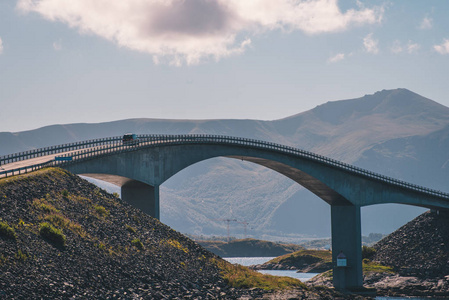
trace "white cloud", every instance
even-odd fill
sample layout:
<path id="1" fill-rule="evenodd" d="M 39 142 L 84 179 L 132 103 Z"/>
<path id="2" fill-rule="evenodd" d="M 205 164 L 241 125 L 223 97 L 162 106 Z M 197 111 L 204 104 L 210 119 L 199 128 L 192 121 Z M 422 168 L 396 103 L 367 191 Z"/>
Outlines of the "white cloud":
<path id="1" fill-rule="evenodd" d="M 62 48 L 62 44 L 60 39 L 59 41 L 57 41 L 53 42 L 53 47 L 55 51 L 60 51 Z"/>
<path id="2" fill-rule="evenodd" d="M 431 29 L 433 26 L 433 19 L 430 18 L 426 16 L 421 22 L 419 28 L 422 29 Z"/>
<path id="3" fill-rule="evenodd" d="M 449 54 L 449 39 L 444 39 L 444 42 L 440 45 L 434 45 L 434 50 L 441 54 Z"/>
<path id="4" fill-rule="evenodd" d="M 37 12 L 47 19 L 65 23 L 83 33 L 94 34 L 114 42 L 120 46 L 151 54 L 155 62 L 160 63 L 166 62 L 174 65 L 195 64 L 207 58 L 219 59 L 228 56 L 243 53 L 251 41 L 250 37 L 259 33 L 274 30 L 291 31 L 298 30 L 310 35 L 324 33 L 343 31 L 358 25 L 379 23 L 383 15 L 383 7 L 366 8 L 361 5 L 356 9 L 350 9 L 344 12 L 339 9 L 337 0 L 194 0 L 73 0 L 69 1 L 51 0 L 18 0 L 17 7 L 22 12 Z"/>
<path id="5" fill-rule="evenodd" d="M 407 52 L 410 54 L 414 53 L 418 51 L 420 47 L 420 45 L 416 43 L 414 43 L 411 41 L 409 41 L 407 45 Z"/>
<path id="6" fill-rule="evenodd" d="M 0 54 L 4 53 L 3 52 L 3 42 L 0 36 Z"/>
<path id="7" fill-rule="evenodd" d="M 344 53 L 340 53 L 333 56 L 328 59 L 329 64 L 330 63 L 334 63 L 342 60 L 345 59 L 345 55 Z"/>
<path id="8" fill-rule="evenodd" d="M 393 46 L 391 47 L 391 51 L 396 54 L 401 53 L 403 50 L 403 46 L 402 48 L 401 43 L 397 40 L 396 40 L 393 42 Z"/>
<path id="9" fill-rule="evenodd" d="M 365 49 L 368 53 L 377 54 L 379 53 L 378 42 L 378 40 L 373 39 L 372 34 L 373 36 L 373 33 L 369 33 L 363 40 L 363 42 Z"/>
<path id="10" fill-rule="evenodd" d="M 393 42 L 393 46 L 390 48 L 393 53 L 397 54 L 402 52 L 405 51 L 410 54 L 415 53 L 422 47 L 417 43 L 413 43 L 410 39 L 407 44 L 408 45 L 402 46 L 402 45 L 400 41 L 396 40 Z"/>

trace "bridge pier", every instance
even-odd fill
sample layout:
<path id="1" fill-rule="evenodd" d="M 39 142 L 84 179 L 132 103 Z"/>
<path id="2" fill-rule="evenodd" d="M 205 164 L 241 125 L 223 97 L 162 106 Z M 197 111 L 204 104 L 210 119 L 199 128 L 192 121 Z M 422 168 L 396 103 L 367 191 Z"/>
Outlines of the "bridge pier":
<path id="1" fill-rule="evenodd" d="M 121 196 L 123 200 L 135 207 L 141 210 L 145 213 L 155 218 L 160 219 L 159 196 L 159 185 L 152 186 L 136 180 L 131 180 L 122 185 L 121 190 Z"/>
<path id="2" fill-rule="evenodd" d="M 332 246 L 333 278 L 333 284 L 336 289 L 344 290 L 363 287 L 362 261 L 361 240 L 361 227 L 360 206 L 350 205 L 331 205 Z M 346 256 L 347 262 L 347 267 L 337 267 L 337 256 L 342 252 Z"/>

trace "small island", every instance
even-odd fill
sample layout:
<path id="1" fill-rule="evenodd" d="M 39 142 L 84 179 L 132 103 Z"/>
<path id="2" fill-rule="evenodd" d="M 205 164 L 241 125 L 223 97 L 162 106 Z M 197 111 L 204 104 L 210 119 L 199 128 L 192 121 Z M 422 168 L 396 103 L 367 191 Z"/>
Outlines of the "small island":
<path id="1" fill-rule="evenodd" d="M 295 244 L 286 244 L 249 238 L 245 239 L 238 239 L 227 242 L 221 241 L 211 241 L 201 240 L 196 242 L 206 249 L 222 257 L 275 257 L 290 253 L 304 249 L 302 246 Z"/>
<path id="2" fill-rule="evenodd" d="M 273 259 L 263 264 L 251 266 L 251 268 L 258 270 L 296 270 L 302 273 L 319 273 L 327 271 L 332 269 L 332 252 L 327 250 L 310 250 L 302 249 L 304 250 L 297 251 L 293 253 L 284 255 Z"/>

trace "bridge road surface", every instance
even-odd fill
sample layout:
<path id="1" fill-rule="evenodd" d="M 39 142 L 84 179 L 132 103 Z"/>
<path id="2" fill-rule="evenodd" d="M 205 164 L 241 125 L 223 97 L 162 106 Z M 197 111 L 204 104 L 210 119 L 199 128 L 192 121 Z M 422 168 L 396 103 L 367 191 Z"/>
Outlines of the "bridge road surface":
<path id="1" fill-rule="evenodd" d="M 27 167 L 44 163 L 49 162 L 55 160 L 55 157 L 77 153 L 81 151 L 85 151 L 94 150 L 98 151 L 100 149 L 106 149 L 113 148 L 114 144 L 106 145 L 85 148 L 57 153 L 49 155 L 32 158 L 27 159 L 6 164 L 0 166 L 0 172 L 7 171 L 15 170 L 20 168 Z M 143 146 L 153 144 L 160 143 L 160 141 L 140 141 L 138 146 Z M 0 174 L 1 179 L 7 176 L 4 174 Z M 101 151 L 96 153 L 101 154 Z"/>

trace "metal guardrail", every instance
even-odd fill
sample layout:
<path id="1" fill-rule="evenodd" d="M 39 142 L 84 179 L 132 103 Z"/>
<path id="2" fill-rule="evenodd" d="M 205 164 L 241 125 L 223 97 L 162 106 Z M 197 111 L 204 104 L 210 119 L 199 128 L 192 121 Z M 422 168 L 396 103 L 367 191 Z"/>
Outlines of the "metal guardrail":
<path id="1" fill-rule="evenodd" d="M 105 145 L 109 143 L 122 140 L 122 137 L 111 137 L 109 138 L 102 138 L 84 141 L 66 144 L 58 145 L 42 148 L 30 150 L 23 152 L 0 156 L 0 166 L 6 164 L 25 160 L 38 157 L 70 151 L 82 149 L 86 148 L 90 148 L 93 146 L 98 146 Z"/>
<path id="2" fill-rule="evenodd" d="M 52 166 L 61 166 L 101 156 L 133 151 L 144 148 L 171 145 L 194 144 L 213 144 L 232 145 L 256 148 L 264 150 L 271 150 L 311 160 L 332 166 L 354 174 L 363 176 L 396 186 L 398 186 L 420 192 L 426 194 L 443 198 L 449 200 L 449 193 L 446 193 L 413 184 L 376 173 L 339 161 L 304 150 L 299 149 L 292 147 L 269 142 L 251 139 L 228 136 L 212 135 L 138 135 L 139 139 L 139 143 L 123 143 L 121 137 L 115 137 L 82 142 L 34 150 L 35 153 L 41 153 L 47 155 L 70 151 L 74 151 L 68 154 L 62 155 L 62 157 L 72 157 L 71 161 L 62 160 L 58 161 L 52 161 Z M 23 157 L 28 157 L 34 154 L 26 153 L 21 154 L 13 154 L 5 158 L 15 157 L 19 160 L 24 160 Z M 82 145 L 84 149 L 77 151 L 76 147 Z M 4 160 L 5 156 L 0 158 L 0 162 Z M 0 172 L 1 176 L 5 172 Z"/>
<path id="3" fill-rule="evenodd" d="M 12 176 L 24 174 L 44 168 L 49 167 L 54 165 L 54 160 L 50 160 L 44 163 L 36 164 L 15 169 L 7 170 L 0 172 L 0 178 L 4 177 L 6 178 Z"/>

